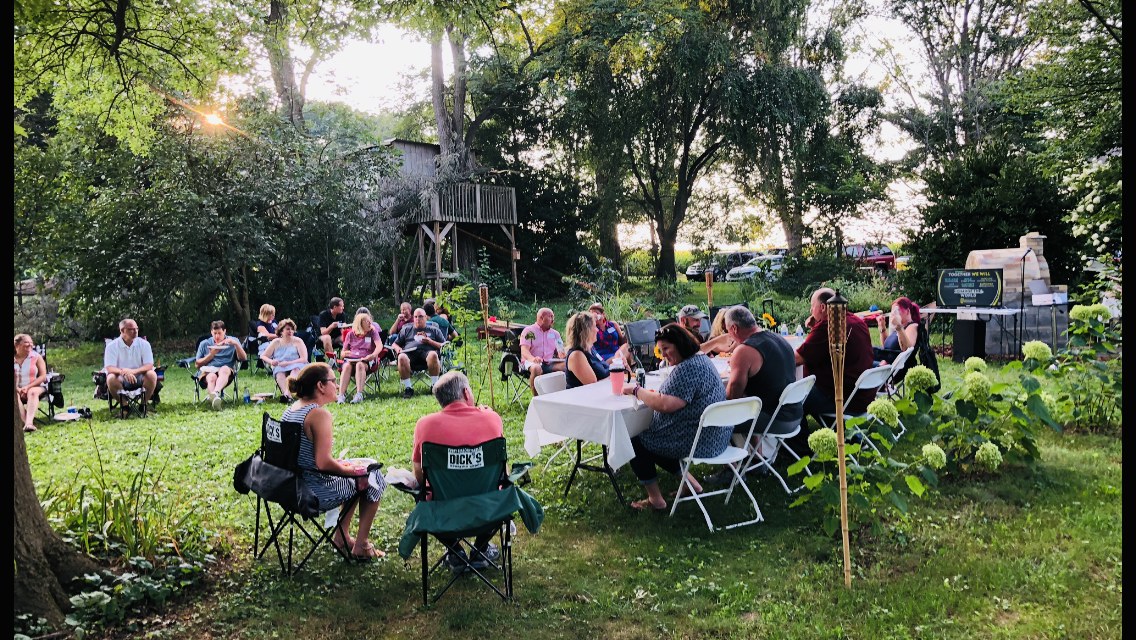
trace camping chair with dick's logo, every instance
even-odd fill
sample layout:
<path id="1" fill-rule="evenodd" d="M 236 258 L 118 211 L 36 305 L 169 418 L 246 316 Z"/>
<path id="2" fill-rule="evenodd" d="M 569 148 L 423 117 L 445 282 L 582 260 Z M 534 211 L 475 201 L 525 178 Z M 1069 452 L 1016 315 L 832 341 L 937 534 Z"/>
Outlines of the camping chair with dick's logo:
<path id="1" fill-rule="evenodd" d="M 506 471 L 506 440 L 502 436 L 479 444 L 456 446 L 448 446 L 427 442 L 422 444 L 422 465 L 426 487 L 407 492 L 415 495 L 416 505 L 408 518 L 399 546 L 399 553 L 405 559 L 409 558 L 416 546 L 420 546 L 423 598 L 424 606 L 430 603 L 429 577 L 436 571 L 450 570 L 451 577 L 432 598 L 436 602 L 462 575 L 472 574 L 504 600 L 511 600 L 513 595 L 512 556 L 512 537 L 515 531 L 514 514 L 519 512 L 528 530 L 534 534 L 539 530 L 544 514 L 542 506 L 518 486 L 526 478 L 532 463 L 515 463 L 510 473 Z M 428 541 L 432 536 L 446 549 L 432 565 L 428 557 Z M 494 536 L 499 540 L 499 547 L 490 542 Z"/>

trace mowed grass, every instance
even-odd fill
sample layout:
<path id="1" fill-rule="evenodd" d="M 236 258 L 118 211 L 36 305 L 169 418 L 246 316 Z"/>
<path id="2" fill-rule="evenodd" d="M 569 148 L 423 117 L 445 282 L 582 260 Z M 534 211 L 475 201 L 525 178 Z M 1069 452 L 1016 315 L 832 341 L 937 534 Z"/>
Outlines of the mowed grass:
<path id="1" fill-rule="evenodd" d="M 794 509 L 776 481 L 761 476 L 750 480 L 766 521 L 736 530 L 709 533 L 694 504 L 681 504 L 677 516 L 636 512 L 618 504 L 607 478 L 587 472 L 562 496 L 570 465 L 564 453 L 543 469 L 556 447 L 542 449 L 528 489 L 546 508 L 544 528 L 535 536 L 520 528 L 515 547 L 516 601 L 507 605 L 470 577 L 462 578 L 434 607 L 422 608 L 418 552 L 404 563 L 395 550 L 413 501 L 394 490 L 386 495 L 372 532 L 376 544 L 388 558 L 365 566 L 346 565 L 329 550 L 318 553 L 296 578 L 282 579 L 274 559 L 251 560 L 254 499 L 232 490 L 232 468 L 257 448 L 262 410 L 280 416 L 282 404 L 229 404 L 220 413 L 195 405 L 187 371 L 170 367 L 158 417 L 122 420 L 109 417 L 105 402 L 91 401 L 90 372 L 99 366 L 102 346 L 52 349 L 48 361 L 67 374 L 66 399 L 95 410 L 94 420 L 46 424 L 26 438 L 36 486 L 87 481 L 99 458 L 110 476 L 126 478 L 137 471 L 152 441 L 151 465 L 160 469 L 169 500 L 198 512 L 216 534 L 222 559 L 205 587 L 142 622 L 136 637 L 173 638 L 619 638 L 1120 638 L 1122 629 L 1121 442 L 1112 436 L 1044 433 L 1041 459 L 1035 467 L 1006 466 L 999 475 L 945 478 L 937 495 L 913 502 L 909 519 L 887 516 L 883 533 L 853 532 L 853 588 L 843 587 L 840 540 L 821 533 L 821 512 L 811 504 Z M 336 454 L 380 458 L 390 467 L 408 468 L 412 429 L 417 418 L 438 408 L 427 394 L 401 400 L 396 382 L 387 381 L 380 396 L 358 405 L 334 405 Z M 513 460 L 527 460 L 522 431 L 528 396 L 510 404 L 493 362 L 491 373 Z M 724 507 L 712 498 L 711 513 L 720 524 L 745 517 L 743 500 Z M 273 389 L 268 375 L 241 372 L 254 393 Z M 638 497 L 642 492 L 626 466 L 618 474 L 624 495 Z M 465 367 L 487 404 L 483 361 Z M 947 388 L 956 387 L 959 365 L 941 361 Z M 918 449 L 927 434 L 909 433 L 897 450 Z M 673 478 L 663 477 L 664 492 L 677 488 Z M 161 352 L 164 364 L 183 354 Z"/>

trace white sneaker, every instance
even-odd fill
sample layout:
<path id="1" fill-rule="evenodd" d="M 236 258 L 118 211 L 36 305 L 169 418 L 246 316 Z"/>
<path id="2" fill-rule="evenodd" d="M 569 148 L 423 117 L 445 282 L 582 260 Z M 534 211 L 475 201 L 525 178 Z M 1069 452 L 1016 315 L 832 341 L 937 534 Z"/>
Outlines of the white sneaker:
<path id="1" fill-rule="evenodd" d="M 221 410 L 223 403 L 222 399 L 219 394 L 214 394 L 211 401 L 211 405 L 214 410 Z"/>
<path id="2" fill-rule="evenodd" d="M 353 404 L 361 403 L 364 399 L 362 393 L 357 392 L 353 397 L 351 401 L 352 405 Z"/>
<path id="3" fill-rule="evenodd" d="M 339 394 L 338 396 L 337 394 L 337 402 L 338 404 L 342 404 L 346 402 L 346 398 L 343 394 Z"/>

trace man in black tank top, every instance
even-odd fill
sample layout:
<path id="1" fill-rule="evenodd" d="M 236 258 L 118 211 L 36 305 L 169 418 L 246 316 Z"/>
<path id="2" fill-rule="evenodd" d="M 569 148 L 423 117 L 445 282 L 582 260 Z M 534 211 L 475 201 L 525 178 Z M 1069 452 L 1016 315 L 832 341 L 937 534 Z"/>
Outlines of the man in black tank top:
<path id="1" fill-rule="evenodd" d="M 781 395 L 786 386 L 796 381 L 796 366 L 793 349 L 785 339 L 777 333 L 761 330 L 749 309 L 737 305 L 726 312 L 725 324 L 727 331 L 738 345 L 733 351 L 731 358 L 730 375 L 726 389 L 727 398 L 757 397 L 762 400 L 761 412 L 754 430 L 754 436 L 761 435 L 777 407 Z M 770 429 L 771 434 L 790 432 L 799 425 L 803 415 L 802 404 L 782 407 Z M 744 435 L 746 427 L 739 427 L 738 431 Z"/>

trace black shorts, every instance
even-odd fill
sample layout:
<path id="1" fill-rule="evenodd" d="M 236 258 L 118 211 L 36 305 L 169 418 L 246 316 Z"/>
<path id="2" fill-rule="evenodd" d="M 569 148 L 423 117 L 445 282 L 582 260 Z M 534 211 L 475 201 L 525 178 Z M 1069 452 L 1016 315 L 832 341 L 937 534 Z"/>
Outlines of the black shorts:
<path id="1" fill-rule="evenodd" d="M 433 351 L 419 348 L 404 354 L 409 358 L 410 366 L 412 371 L 422 371 L 428 369 L 427 358 L 427 354 Z"/>

